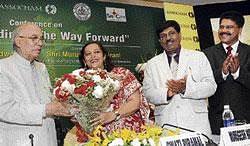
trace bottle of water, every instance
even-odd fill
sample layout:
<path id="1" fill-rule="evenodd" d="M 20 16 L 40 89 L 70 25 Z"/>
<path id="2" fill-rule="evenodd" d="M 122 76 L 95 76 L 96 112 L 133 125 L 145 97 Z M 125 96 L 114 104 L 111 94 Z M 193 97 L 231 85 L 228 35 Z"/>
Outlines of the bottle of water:
<path id="1" fill-rule="evenodd" d="M 230 106 L 228 105 L 224 105 L 224 110 L 222 116 L 224 127 L 227 127 L 234 126 L 234 116 L 231 110 L 230 111 Z"/>

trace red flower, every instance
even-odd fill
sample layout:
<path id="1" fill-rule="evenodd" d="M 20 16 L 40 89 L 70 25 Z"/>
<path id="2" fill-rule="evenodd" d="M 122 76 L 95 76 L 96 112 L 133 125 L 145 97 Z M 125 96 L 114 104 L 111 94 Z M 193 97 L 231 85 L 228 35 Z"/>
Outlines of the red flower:
<path id="1" fill-rule="evenodd" d="M 87 83 L 87 86 L 90 87 L 94 87 L 95 85 L 94 81 L 91 81 Z"/>
<path id="2" fill-rule="evenodd" d="M 79 74 L 81 76 L 83 76 L 87 73 L 84 71 L 80 71 Z"/>
<path id="3" fill-rule="evenodd" d="M 74 77 L 75 76 L 71 76 L 71 77 L 66 80 L 68 80 L 70 84 L 74 84 L 76 80 Z"/>
<path id="4" fill-rule="evenodd" d="M 80 86 L 80 88 L 76 88 L 74 91 L 75 94 L 81 94 L 85 96 L 86 94 L 86 93 L 88 86 L 86 85 L 82 85 L 84 86 Z"/>
<path id="5" fill-rule="evenodd" d="M 68 98 L 69 94 L 65 93 L 62 94 L 62 92 L 60 88 L 57 88 L 55 91 L 55 95 L 59 100 L 63 102 L 68 100 Z"/>
<path id="6" fill-rule="evenodd" d="M 62 77 L 66 80 L 68 80 L 70 84 L 74 84 L 76 80 L 75 77 L 75 76 L 68 74 L 66 74 Z"/>
<path id="7" fill-rule="evenodd" d="M 62 80 L 60 79 L 56 81 L 56 87 L 61 86 L 62 82 Z"/>
<path id="8" fill-rule="evenodd" d="M 65 80 L 71 75 L 67 74 L 64 74 L 62 78 L 64 80 Z"/>
<path id="9" fill-rule="evenodd" d="M 106 73 L 102 71 L 101 73 L 100 71 L 99 77 L 100 75 L 101 79 L 106 79 Z"/>

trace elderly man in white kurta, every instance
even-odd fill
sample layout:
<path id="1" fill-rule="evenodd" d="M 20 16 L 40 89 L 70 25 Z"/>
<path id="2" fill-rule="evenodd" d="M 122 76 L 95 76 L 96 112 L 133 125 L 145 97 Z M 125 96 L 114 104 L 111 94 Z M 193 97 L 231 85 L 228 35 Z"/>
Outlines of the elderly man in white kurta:
<path id="1" fill-rule="evenodd" d="M 162 53 L 149 60 L 147 63 L 144 74 L 143 89 L 145 97 L 156 106 L 155 111 L 155 117 L 156 123 L 162 126 L 164 124 L 170 124 L 190 129 L 211 136 L 211 131 L 208 117 L 207 102 L 206 98 L 212 95 L 215 91 L 217 86 L 214 80 L 213 74 L 209 63 L 205 55 L 201 52 L 181 48 L 180 42 L 181 40 L 180 26 L 175 20 L 170 20 L 165 23 L 157 30 L 160 43 L 164 50 Z"/>
<path id="2" fill-rule="evenodd" d="M 52 116 L 71 116 L 68 109 L 63 106 L 58 102 L 55 101 L 51 102 L 52 95 L 50 91 L 51 87 L 47 70 L 44 64 L 36 61 L 35 59 L 39 56 L 43 45 L 43 35 L 41 29 L 37 26 L 28 22 L 18 27 L 14 33 L 14 44 L 15 50 L 13 55 L 7 58 L 0 60 L 0 133 L 0 146 L 31 146 L 32 144 L 35 146 L 56 146 L 57 144 L 55 125 Z M 33 138 L 30 137 L 32 134 Z"/>

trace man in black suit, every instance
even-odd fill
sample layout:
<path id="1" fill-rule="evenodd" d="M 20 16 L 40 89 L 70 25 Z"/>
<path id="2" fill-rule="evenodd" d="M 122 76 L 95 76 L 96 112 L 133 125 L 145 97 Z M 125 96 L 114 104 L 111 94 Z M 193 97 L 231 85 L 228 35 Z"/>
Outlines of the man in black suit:
<path id="1" fill-rule="evenodd" d="M 235 119 L 240 120 L 246 120 L 249 124 L 250 120 L 250 46 L 239 41 L 239 36 L 242 30 L 244 23 L 244 17 L 239 12 L 233 11 L 227 11 L 220 16 L 219 25 L 218 35 L 221 42 L 205 50 L 204 51 L 210 62 L 217 85 L 217 89 L 214 95 L 209 98 L 209 118 L 213 134 L 218 135 L 220 134 L 220 127 L 223 127 L 222 114 L 223 110 L 223 106 L 228 104 L 233 112 Z M 232 49 L 230 54 L 227 49 L 230 45 Z"/>

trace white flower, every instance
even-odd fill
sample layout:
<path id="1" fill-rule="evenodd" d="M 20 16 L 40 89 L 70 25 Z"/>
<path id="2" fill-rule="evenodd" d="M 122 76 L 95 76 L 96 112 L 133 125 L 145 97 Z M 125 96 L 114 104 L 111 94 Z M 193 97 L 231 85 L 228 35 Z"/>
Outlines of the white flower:
<path id="1" fill-rule="evenodd" d="M 74 70 L 72 73 L 72 75 L 74 75 L 78 77 L 81 77 L 80 74 L 81 71 L 84 71 L 84 69 L 76 69 L 78 70 Z"/>
<path id="2" fill-rule="evenodd" d="M 66 80 L 62 82 L 61 87 L 63 89 L 65 89 L 72 94 L 74 92 L 75 86 L 74 84 L 69 84 L 71 83 L 67 80 Z"/>
<path id="3" fill-rule="evenodd" d="M 144 144 L 142 145 L 147 145 L 148 143 L 147 144 L 147 139 L 143 139 L 142 143 Z"/>
<path id="4" fill-rule="evenodd" d="M 89 69 L 85 71 L 88 73 L 96 73 L 98 71 L 93 69 Z"/>
<path id="5" fill-rule="evenodd" d="M 102 87 L 99 85 L 95 87 L 94 88 L 94 92 L 93 90 L 92 95 L 94 95 L 97 99 L 101 99 L 103 96 L 103 91 L 104 91 Z"/>
<path id="6" fill-rule="evenodd" d="M 140 146 L 141 144 L 141 143 L 138 138 L 137 138 L 133 139 L 133 141 L 131 142 L 131 146 Z"/>
<path id="7" fill-rule="evenodd" d="M 98 82 L 102 80 L 100 76 L 98 75 L 93 75 L 92 78 L 96 84 L 96 82 Z"/>
<path id="8" fill-rule="evenodd" d="M 110 146 L 123 146 L 124 144 L 123 140 L 120 138 L 116 138 L 109 144 L 107 145 Z"/>
<path id="9" fill-rule="evenodd" d="M 149 138 L 148 141 L 150 145 L 151 146 L 156 146 L 154 140 L 151 138 Z"/>
<path id="10" fill-rule="evenodd" d="M 114 82 L 113 80 L 114 88 L 116 91 L 119 90 L 120 86 L 120 84 L 118 80 L 115 80 Z"/>
<path id="11" fill-rule="evenodd" d="M 119 89 L 120 85 L 119 81 L 118 80 L 114 80 L 111 78 L 107 78 L 106 81 L 111 84 L 114 88 L 115 92 L 116 91 Z"/>

